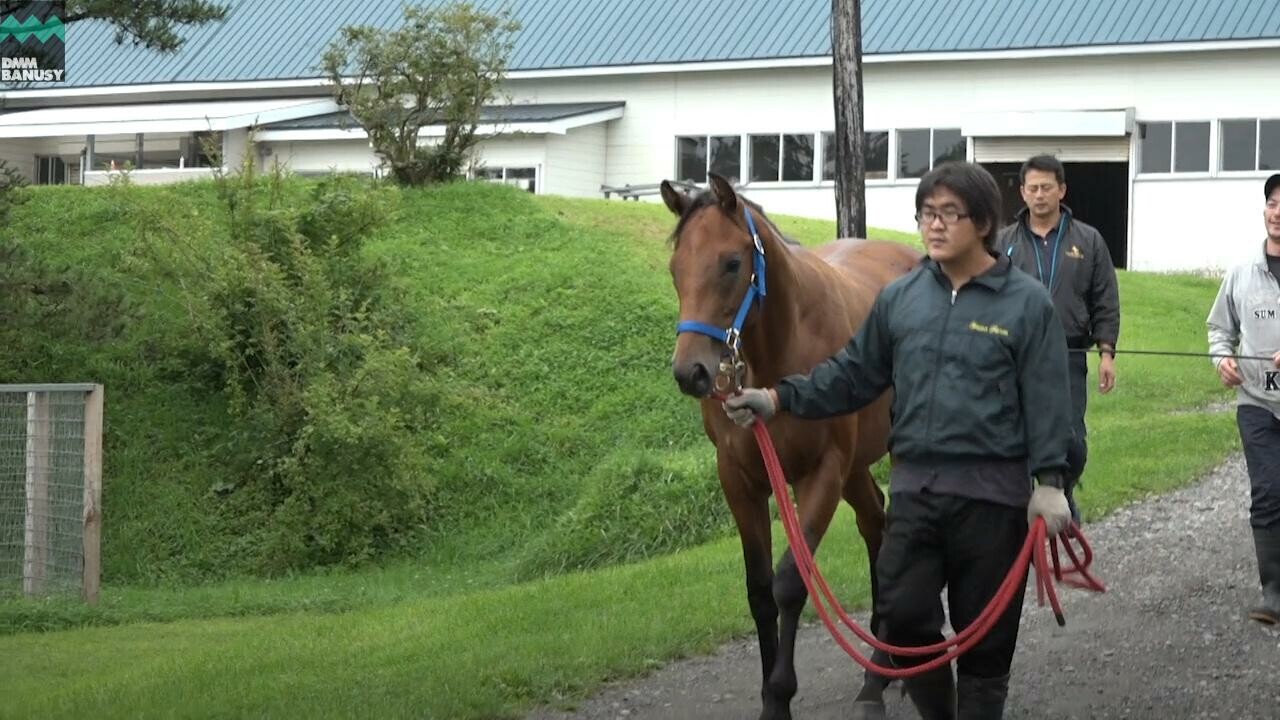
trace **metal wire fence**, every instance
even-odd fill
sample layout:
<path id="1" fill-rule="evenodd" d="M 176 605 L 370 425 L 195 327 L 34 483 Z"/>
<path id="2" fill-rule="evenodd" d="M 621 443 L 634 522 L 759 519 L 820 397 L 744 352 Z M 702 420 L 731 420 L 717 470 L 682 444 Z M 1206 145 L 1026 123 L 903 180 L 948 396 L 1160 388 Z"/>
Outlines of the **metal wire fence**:
<path id="1" fill-rule="evenodd" d="M 100 561 L 99 556 L 101 469 L 102 389 L 95 385 L 0 385 L 0 597 L 17 595 L 36 596 L 77 593 L 96 602 Z"/>

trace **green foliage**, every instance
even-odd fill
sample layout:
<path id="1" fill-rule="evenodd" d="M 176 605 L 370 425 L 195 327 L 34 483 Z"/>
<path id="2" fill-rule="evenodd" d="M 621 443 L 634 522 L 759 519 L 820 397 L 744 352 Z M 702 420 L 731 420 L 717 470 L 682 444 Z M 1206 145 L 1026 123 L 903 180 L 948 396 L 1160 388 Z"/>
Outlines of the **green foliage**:
<path id="1" fill-rule="evenodd" d="M 555 524 L 526 548 L 519 570 L 520 577 L 529 578 L 624 563 L 695 546 L 732 531 L 733 525 L 715 473 L 714 455 L 702 451 L 657 455 L 641 451 L 620 451 L 605 458 L 584 481 L 584 487 L 575 505 L 558 517 Z"/>
<path id="2" fill-rule="evenodd" d="M 476 131 L 482 107 L 493 99 L 505 77 L 507 60 L 513 46 L 511 35 L 520 28 L 507 8 L 491 14 L 466 2 L 450 2 L 442 6 L 427 8 L 405 5 L 403 24 L 389 31 L 367 26 L 345 26 L 323 56 L 322 64 L 338 103 L 349 109 L 368 134 L 374 148 L 385 159 L 397 181 L 408 186 L 452 179 L 460 174 L 477 142 Z M 444 136 L 429 144 L 418 143 L 421 127 L 432 124 L 445 125 Z"/>
<path id="3" fill-rule="evenodd" d="M 26 190 L 28 183 L 25 177 L 16 169 L 10 166 L 6 160 L 0 160 L 0 224 L 7 223 L 12 207 L 28 200 L 29 196 Z"/>
<path id="4" fill-rule="evenodd" d="M 301 195 L 280 170 L 258 177 L 250 153 L 237 175 L 217 178 L 216 189 L 227 217 L 228 242 L 194 265 L 168 267 L 168 272 L 189 278 L 181 292 L 189 326 L 202 342 L 187 357 L 193 377 L 203 378 L 208 392 L 221 392 L 234 425 L 221 454 L 228 474 L 214 489 L 225 524 L 238 530 L 241 548 L 253 570 L 273 572 L 338 563 L 357 563 L 386 552 L 403 551 L 420 532 L 432 484 L 424 468 L 426 453 L 419 438 L 432 426 L 433 390 L 415 355 L 394 336 L 395 316 L 381 293 L 386 270 L 361 256 L 369 235 L 393 215 L 396 196 L 386 188 L 355 177 L 333 176 Z M 155 226 L 138 218 L 137 227 Z"/>
<path id="5" fill-rule="evenodd" d="M 67 0 L 64 24 L 93 19 L 104 20 L 116 27 L 116 42 L 121 43 L 127 38 L 135 45 L 164 52 L 175 52 L 183 44 L 183 39 L 177 32 L 177 26 L 198 26 L 225 19 L 228 9 L 226 5 L 208 0 Z"/>
<path id="6" fill-rule="evenodd" d="M 131 312 L 122 290 L 105 283 L 90 270 L 74 263 L 36 256 L 7 232 L 0 239 L 0 346 L 7 348 L 0 356 L 0 377 L 18 381 L 39 382 L 62 371 L 61 348 L 50 342 L 54 338 L 77 341 L 86 346 L 99 347 L 118 338 Z M 12 211 L 30 200 L 29 188 L 22 175 L 0 160 L 0 225 L 7 226 Z M 42 215 L 42 220 L 53 226 L 59 221 L 55 214 Z M 39 214 L 40 208 L 28 208 Z"/>

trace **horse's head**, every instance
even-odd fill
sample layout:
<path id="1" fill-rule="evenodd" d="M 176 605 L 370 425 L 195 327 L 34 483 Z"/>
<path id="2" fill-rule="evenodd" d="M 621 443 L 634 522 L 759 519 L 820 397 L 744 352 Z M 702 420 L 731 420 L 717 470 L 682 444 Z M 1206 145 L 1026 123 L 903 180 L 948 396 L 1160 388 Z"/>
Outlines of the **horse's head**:
<path id="1" fill-rule="evenodd" d="M 669 267 L 679 300 L 680 321 L 672 364 L 675 379 L 683 393 L 700 398 L 708 397 L 714 389 L 724 393 L 734 390 L 742 372 L 738 338 L 753 305 L 764 298 L 764 249 L 755 227 L 765 221 L 761 212 L 739 196 L 726 179 L 712 173 L 709 190 L 691 198 L 663 181 L 660 192 L 668 208 L 680 219 L 673 234 L 674 248 Z"/>

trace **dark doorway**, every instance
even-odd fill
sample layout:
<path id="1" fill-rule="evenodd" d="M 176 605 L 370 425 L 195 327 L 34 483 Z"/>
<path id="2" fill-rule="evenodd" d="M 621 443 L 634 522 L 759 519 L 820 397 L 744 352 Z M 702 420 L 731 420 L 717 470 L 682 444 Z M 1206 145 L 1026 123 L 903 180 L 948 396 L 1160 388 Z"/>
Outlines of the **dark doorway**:
<path id="1" fill-rule="evenodd" d="M 1120 162 L 1065 162 L 1067 193 L 1063 202 L 1072 209 L 1074 216 L 1098 229 L 1108 245 L 1113 263 L 1117 268 L 1124 269 L 1127 261 L 1128 189 L 1128 164 Z M 1024 206 L 1019 190 L 1021 163 L 982 163 L 992 173 L 1001 189 L 1006 223 L 1012 223 L 1015 216 Z"/>

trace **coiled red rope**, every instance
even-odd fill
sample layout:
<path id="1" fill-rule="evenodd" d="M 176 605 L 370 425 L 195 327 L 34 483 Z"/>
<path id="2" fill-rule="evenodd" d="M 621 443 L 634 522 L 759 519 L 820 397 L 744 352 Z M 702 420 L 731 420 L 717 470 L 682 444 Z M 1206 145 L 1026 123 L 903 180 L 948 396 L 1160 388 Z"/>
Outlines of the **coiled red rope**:
<path id="1" fill-rule="evenodd" d="M 1047 595 L 1059 626 L 1066 623 L 1053 580 L 1072 586 L 1104 593 L 1106 587 L 1089 571 L 1093 558 L 1092 548 L 1078 527 L 1074 525 L 1061 536 L 1063 547 L 1075 568 L 1063 574 L 1058 553 L 1058 538 L 1047 538 L 1047 527 L 1043 518 L 1036 519 L 1018 556 L 1002 584 L 986 608 L 972 623 L 947 640 L 929 646 L 901 647 L 883 643 L 853 620 L 840 605 L 818 568 L 801 530 L 798 515 L 788 493 L 784 472 L 765 423 L 756 421 L 752 428 L 763 458 L 793 555 L 804 583 L 819 615 L 833 637 L 843 650 L 862 667 L 887 678 L 906 678 L 927 672 L 948 663 L 966 652 L 984 638 L 1006 610 L 1026 577 L 1030 564 L 1036 567 L 1038 604 L 1043 607 Z M 920 656 L 944 653 L 919 665 L 904 668 L 882 667 L 859 652 L 836 624 L 824 602 L 830 604 L 841 622 L 861 640 L 876 649 L 898 656 Z M 1071 535 L 1080 542 L 1084 557 L 1080 560 L 1070 542 Z M 1052 550 L 1052 576 L 1046 551 L 1046 538 Z"/>

